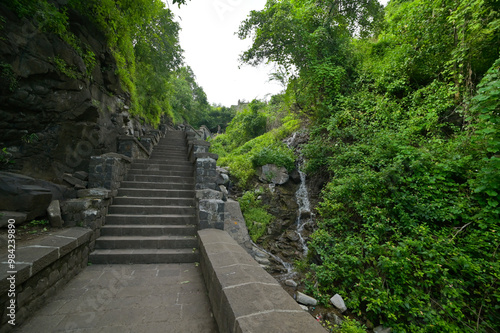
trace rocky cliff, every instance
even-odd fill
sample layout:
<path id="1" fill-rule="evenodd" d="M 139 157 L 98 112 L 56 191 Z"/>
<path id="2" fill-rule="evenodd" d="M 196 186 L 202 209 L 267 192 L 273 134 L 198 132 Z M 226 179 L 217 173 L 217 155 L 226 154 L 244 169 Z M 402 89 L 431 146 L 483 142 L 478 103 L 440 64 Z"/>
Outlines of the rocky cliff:
<path id="1" fill-rule="evenodd" d="M 117 151 L 117 137 L 124 134 L 141 136 L 145 128 L 129 114 L 129 97 L 121 88 L 119 77 L 115 74 L 117 65 L 108 47 L 104 35 L 95 28 L 90 21 L 74 12 L 69 11 L 69 29 L 76 37 L 76 44 L 81 45 L 86 54 L 94 54 L 90 62 L 58 35 L 41 31 L 34 20 L 22 19 L 0 3 L 0 14 L 4 21 L 0 27 L 0 148 L 0 170 L 12 171 L 62 184 L 62 174 L 88 170 L 90 156 Z"/>

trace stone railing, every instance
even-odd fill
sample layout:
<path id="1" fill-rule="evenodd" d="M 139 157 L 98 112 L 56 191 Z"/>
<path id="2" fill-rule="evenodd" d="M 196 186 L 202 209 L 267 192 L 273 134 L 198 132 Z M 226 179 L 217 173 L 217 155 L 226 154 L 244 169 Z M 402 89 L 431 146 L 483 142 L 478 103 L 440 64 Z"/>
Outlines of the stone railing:
<path id="1" fill-rule="evenodd" d="M 213 229 L 207 229 L 198 231 L 199 244 L 201 259 L 200 263 L 214 316 L 221 333 L 238 332 L 295 332 L 324 333 L 325 329 L 288 294 L 273 277 L 269 274 L 225 231 Z"/>
<path id="2" fill-rule="evenodd" d="M 19 325 L 24 321 L 37 309 L 45 303 L 47 297 L 54 295 L 57 290 L 87 266 L 90 250 L 91 230 L 76 227 L 58 231 L 28 244 L 16 248 L 16 257 L 17 261 L 15 268 L 16 274 L 7 273 L 14 270 L 8 265 L 7 255 L 0 256 L 0 294 L 1 318 L 0 333 L 10 332 L 15 327 L 7 323 L 15 317 L 15 324 Z M 14 296 L 16 301 L 14 311 L 8 309 Z"/>

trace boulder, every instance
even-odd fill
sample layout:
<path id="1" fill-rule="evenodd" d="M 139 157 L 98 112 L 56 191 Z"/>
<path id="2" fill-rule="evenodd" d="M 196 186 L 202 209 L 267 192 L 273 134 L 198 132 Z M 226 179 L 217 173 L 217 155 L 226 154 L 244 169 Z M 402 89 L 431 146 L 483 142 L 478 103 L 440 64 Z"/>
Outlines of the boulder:
<path id="1" fill-rule="evenodd" d="M 281 185 L 286 183 L 290 178 L 286 168 L 277 166 L 273 164 L 267 164 L 257 169 L 259 180 L 265 183 L 271 183 L 277 185 Z"/>
<path id="2" fill-rule="evenodd" d="M 347 310 L 347 306 L 346 308 L 343 298 L 338 294 L 335 294 L 330 300 L 333 305 L 342 313 L 346 311 Z"/>
<path id="3" fill-rule="evenodd" d="M 374 328 L 373 332 L 376 333 L 390 333 L 392 332 L 392 328 L 387 328 L 382 326 L 378 326 Z"/>
<path id="4" fill-rule="evenodd" d="M 296 301 L 301 304 L 306 305 L 316 306 L 317 304 L 317 300 L 314 298 L 304 294 L 300 292 L 297 292 L 296 297 Z"/>

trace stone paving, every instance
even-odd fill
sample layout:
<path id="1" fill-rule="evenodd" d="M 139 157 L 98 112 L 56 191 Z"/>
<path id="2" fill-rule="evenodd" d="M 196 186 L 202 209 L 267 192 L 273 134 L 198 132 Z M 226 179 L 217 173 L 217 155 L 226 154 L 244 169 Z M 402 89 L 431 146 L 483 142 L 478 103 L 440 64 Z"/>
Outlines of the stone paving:
<path id="1" fill-rule="evenodd" d="M 114 265 L 91 265 L 79 274 L 54 296 L 48 299 L 46 304 L 29 319 L 13 331 L 17 332 L 133 332 L 212 333 L 218 333 L 217 327 L 210 308 L 210 304 L 200 267 L 195 263 L 182 264 Z"/>

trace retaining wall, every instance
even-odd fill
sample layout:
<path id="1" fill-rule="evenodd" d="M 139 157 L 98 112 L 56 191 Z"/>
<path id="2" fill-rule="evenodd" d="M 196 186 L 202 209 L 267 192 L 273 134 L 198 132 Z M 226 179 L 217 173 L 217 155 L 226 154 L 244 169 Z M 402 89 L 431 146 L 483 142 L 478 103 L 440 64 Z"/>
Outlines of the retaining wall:
<path id="1" fill-rule="evenodd" d="M 212 308 L 220 333 L 248 333 L 253 332 L 296 333 L 325 333 L 325 329 L 308 313 L 302 309 L 292 297 L 281 287 L 279 283 L 258 264 L 255 260 L 224 231 L 215 229 L 207 229 L 198 231 L 202 270 Z"/>
<path id="2" fill-rule="evenodd" d="M 92 230 L 76 227 L 55 232 L 43 238 L 16 248 L 16 257 L 17 261 L 15 267 L 16 274 L 7 274 L 14 270 L 7 265 L 8 259 L 7 255 L 0 256 L 0 310 L 1 318 L 0 333 L 8 332 L 25 321 L 33 312 L 44 304 L 48 297 L 54 295 L 59 288 L 64 285 L 88 265 L 89 246 L 92 233 Z M 16 302 L 15 319 L 16 326 L 12 326 L 7 322 L 11 319 L 7 316 L 11 311 L 7 308 L 10 304 L 11 289 L 14 290 Z M 7 278 L 15 275 L 15 288 L 11 288 L 11 283 Z"/>

